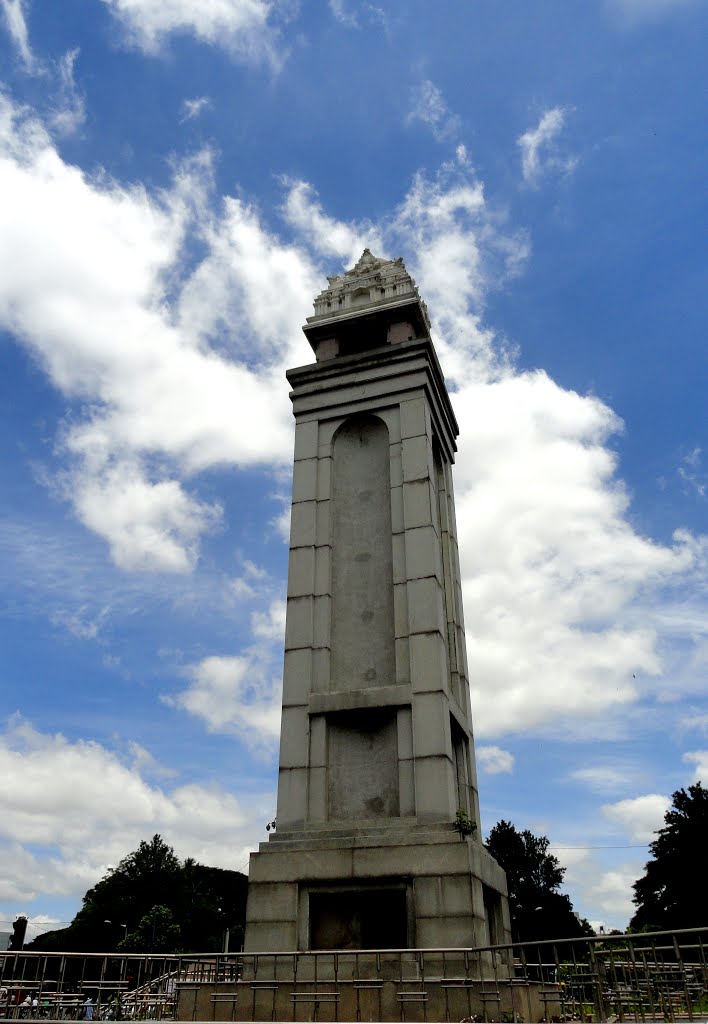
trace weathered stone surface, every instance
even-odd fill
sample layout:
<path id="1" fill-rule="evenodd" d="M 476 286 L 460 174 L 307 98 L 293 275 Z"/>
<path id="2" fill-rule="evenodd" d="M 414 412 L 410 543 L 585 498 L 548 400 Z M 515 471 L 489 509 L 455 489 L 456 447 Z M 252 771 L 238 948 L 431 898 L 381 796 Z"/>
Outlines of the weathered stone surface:
<path id="1" fill-rule="evenodd" d="M 431 526 L 407 529 L 405 535 L 405 563 L 408 580 L 433 576 L 442 582 L 442 568 L 440 554 L 440 542 L 436 530 Z"/>
<path id="2" fill-rule="evenodd" d="M 286 650 L 306 647 L 310 649 L 313 645 L 313 609 L 314 599 L 310 596 L 288 598 L 286 621 L 285 646 Z"/>
<path id="3" fill-rule="evenodd" d="M 309 547 L 314 546 L 316 542 L 316 526 L 317 502 L 313 501 L 298 502 L 292 506 L 291 515 L 290 545 L 291 549 L 304 546 Z"/>
<path id="4" fill-rule="evenodd" d="M 294 463 L 293 474 L 292 499 L 293 503 L 312 500 L 316 500 L 317 490 L 318 458 L 300 460 Z"/>
<path id="5" fill-rule="evenodd" d="M 318 424 L 316 420 L 299 423 L 296 427 L 294 453 L 294 461 L 316 458 L 318 453 Z"/>
<path id="6" fill-rule="evenodd" d="M 289 558 L 288 583 L 287 593 L 289 597 L 304 596 L 308 597 L 314 593 L 315 573 L 315 547 L 298 547 L 291 550 Z"/>
<path id="7" fill-rule="evenodd" d="M 428 428 L 426 417 L 426 408 L 425 401 L 421 396 L 414 399 L 403 401 L 400 406 L 401 428 L 401 434 L 402 438 L 409 438 L 427 434 Z"/>

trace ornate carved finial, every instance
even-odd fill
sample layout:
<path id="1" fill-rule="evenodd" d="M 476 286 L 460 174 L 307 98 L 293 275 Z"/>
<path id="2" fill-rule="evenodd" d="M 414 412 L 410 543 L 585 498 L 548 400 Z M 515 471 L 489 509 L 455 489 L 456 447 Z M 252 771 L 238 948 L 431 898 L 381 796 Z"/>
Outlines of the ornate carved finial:
<path id="1" fill-rule="evenodd" d="M 313 330 L 321 337 L 326 324 L 332 324 L 333 338 L 337 335 L 336 321 L 350 321 L 351 317 L 380 311 L 390 326 L 390 340 L 404 340 L 429 333 L 430 326 L 425 305 L 412 278 L 405 268 L 402 257 L 391 259 L 376 257 L 367 246 L 354 266 L 340 275 L 327 276 L 328 286 L 314 299 L 315 315 L 309 318 L 305 332 L 315 348 Z M 318 358 L 323 358 L 322 351 L 317 347 Z"/>
<path id="2" fill-rule="evenodd" d="M 369 273 L 374 270 L 379 266 L 385 264 L 387 261 L 375 258 L 368 247 L 364 249 L 362 254 L 358 261 L 352 269 L 346 272 L 346 276 L 361 276 Z"/>

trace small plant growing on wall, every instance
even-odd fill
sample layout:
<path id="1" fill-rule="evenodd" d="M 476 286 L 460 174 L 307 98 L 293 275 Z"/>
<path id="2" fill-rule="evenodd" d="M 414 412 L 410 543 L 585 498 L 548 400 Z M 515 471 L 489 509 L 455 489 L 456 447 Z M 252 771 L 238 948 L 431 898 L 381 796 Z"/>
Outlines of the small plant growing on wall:
<path id="1" fill-rule="evenodd" d="M 453 826 L 460 836 L 461 840 L 471 836 L 477 831 L 477 824 L 469 818 L 468 814 L 462 809 L 458 809 Z"/>

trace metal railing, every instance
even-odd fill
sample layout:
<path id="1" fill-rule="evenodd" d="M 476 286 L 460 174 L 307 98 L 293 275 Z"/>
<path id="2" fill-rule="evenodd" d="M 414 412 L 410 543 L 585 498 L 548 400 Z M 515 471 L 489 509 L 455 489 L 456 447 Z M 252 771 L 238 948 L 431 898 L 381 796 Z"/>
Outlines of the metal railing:
<path id="1" fill-rule="evenodd" d="M 21 1020 L 360 1021 L 583 1021 L 708 1021 L 708 928 L 679 931 L 456 949 L 291 952 L 176 956 L 14 952 L 0 953 L 0 1020 Z"/>

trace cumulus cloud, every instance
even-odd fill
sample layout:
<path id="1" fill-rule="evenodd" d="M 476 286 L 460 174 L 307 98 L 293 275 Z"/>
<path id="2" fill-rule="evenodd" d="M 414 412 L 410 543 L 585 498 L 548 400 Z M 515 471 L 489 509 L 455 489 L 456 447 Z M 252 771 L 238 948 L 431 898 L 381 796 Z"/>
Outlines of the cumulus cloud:
<path id="1" fill-rule="evenodd" d="M 601 809 L 603 814 L 609 821 L 618 826 L 634 841 L 640 843 L 650 843 L 655 837 L 654 833 L 664 825 L 664 815 L 670 804 L 670 798 L 660 794 L 647 794 L 642 796 L 619 801 L 615 803 L 603 805 Z"/>
<path id="2" fill-rule="evenodd" d="M 407 116 L 408 123 L 421 122 L 430 129 L 435 139 L 440 142 L 450 140 L 460 131 L 460 121 L 458 117 L 450 112 L 441 90 L 431 80 L 424 80 L 412 90 L 411 101 L 411 108 Z"/>
<path id="3" fill-rule="evenodd" d="M 197 555 L 199 536 L 221 516 L 219 506 L 204 504 L 186 493 L 177 481 L 168 479 L 147 481 L 138 463 L 125 460 L 96 473 L 76 473 L 72 481 L 72 492 L 78 516 L 85 525 L 109 541 L 112 557 L 118 567 L 128 570 L 154 570 L 184 572 L 193 568 Z"/>
<path id="4" fill-rule="evenodd" d="M 514 767 L 514 756 L 509 752 L 497 746 L 491 745 L 476 746 L 475 754 L 477 762 L 482 771 L 488 774 L 511 773 Z"/>
<path id="5" fill-rule="evenodd" d="M 147 53 L 155 53 L 171 34 L 189 33 L 207 44 L 222 46 L 238 56 L 250 59 L 266 59 L 274 63 L 279 61 L 276 32 L 273 25 L 274 3 L 269 0 L 214 0 L 208 3 L 195 3 L 190 0 L 101 0 L 124 27 L 131 42 Z"/>
<path id="6" fill-rule="evenodd" d="M 587 864 L 588 870 L 580 881 L 579 888 L 582 892 L 585 905 L 591 906 L 602 915 L 606 927 L 624 930 L 636 909 L 632 901 L 632 885 L 642 874 L 642 865 L 638 862 L 628 862 L 609 869 L 598 869 L 596 865 Z M 574 887 L 578 883 L 573 879 Z"/>
<path id="7" fill-rule="evenodd" d="M 210 732 L 236 735 L 257 754 L 266 755 L 273 752 L 279 734 L 282 688 L 282 659 L 281 654 L 285 625 L 285 602 L 280 598 L 272 600 L 266 611 L 253 611 L 251 618 L 252 644 L 239 654 L 211 655 L 186 668 L 189 685 L 175 696 L 166 695 L 163 700 L 172 706 L 197 716 Z"/>
<path id="8" fill-rule="evenodd" d="M 209 218 L 202 185 L 210 170 L 206 155 L 179 170 L 172 191 L 155 199 L 140 188 L 125 188 L 104 179 L 95 182 L 62 161 L 41 124 L 3 99 L 0 103 L 0 187 L 15 200 L 5 206 L 0 225 L 0 259 L 6 269 L 0 283 L 0 323 L 23 341 L 68 400 L 86 403 L 61 436 L 61 448 L 69 460 L 62 485 L 82 522 L 107 540 L 116 563 L 125 568 L 188 571 L 194 564 L 201 534 L 219 519 L 219 508 L 192 495 L 179 477 L 216 465 L 240 465 L 289 460 L 292 434 L 286 393 L 282 387 L 282 367 L 304 345 L 298 330 L 319 281 L 309 260 L 267 235 L 254 211 L 238 200 L 226 201 L 222 216 Z M 178 285 L 177 307 L 170 309 L 166 298 L 186 234 L 196 232 L 196 207 L 206 256 Z M 219 331 L 219 349 L 210 345 Z"/>
<path id="9" fill-rule="evenodd" d="M 695 770 L 694 781 L 708 783 L 708 750 L 696 750 L 698 751 L 686 752 L 683 756 L 683 760 L 688 763 L 695 764 Z"/>
<path id="10" fill-rule="evenodd" d="M 160 831 L 181 857 L 190 856 L 218 867 L 241 866 L 256 838 L 250 823 L 254 807 L 240 804 L 232 794 L 218 786 L 208 787 L 196 784 L 175 785 L 170 789 L 150 784 L 144 777 L 146 751 L 137 759 L 132 749 L 125 757 L 87 739 L 71 742 L 60 734 L 41 733 L 19 716 L 13 717 L 0 737 L 0 771 L 4 783 L 0 791 L 0 848 L 4 867 L 0 899 L 27 902 L 38 892 L 78 896 L 151 832 Z"/>
<path id="11" fill-rule="evenodd" d="M 4 17 L 6 27 L 20 58 L 27 70 L 33 70 L 35 63 L 30 46 L 26 18 L 26 0 L 0 0 L 0 9 Z"/>
<path id="12" fill-rule="evenodd" d="M 348 269 L 360 256 L 363 248 L 368 247 L 379 254 L 383 253 L 384 245 L 379 228 L 368 222 L 357 224 L 344 223 L 326 214 L 316 192 L 310 183 L 301 180 L 284 178 L 283 183 L 287 190 L 282 212 L 285 219 L 298 232 L 298 236 L 322 256 L 336 257 Z"/>
<path id="13" fill-rule="evenodd" d="M 473 382 L 489 382 L 510 370 L 507 354 L 491 330 L 485 327 L 482 319 L 489 290 L 501 286 L 521 271 L 531 251 L 524 231 L 508 229 L 503 211 L 496 210 L 486 201 L 483 184 L 474 173 L 463 146 L 457 148 L 455 159 L 444 163 L 436 175 L 416 174 L 406 195 L 386 226 L 385 238 L 393 250 L 400 249 L 410 255 L 408 263 L 432 313 L 433 337 L 448 379 L 457 390 Z"/>
<path id="14" fill-rule="evenodd" d="M 542 177 L 552 172 L 568 174 L 575 168 L 577 160 L 571 157 L 564 157 L 559 154 L 556 141 L 564 126 L 567 111 L 560 107 L 555 107 L 543 113 L 537 126 L 523 133 L 517 141 L 521 151 L 522 171 L 523 180 L 529 185 L 537 187 Z"/>

